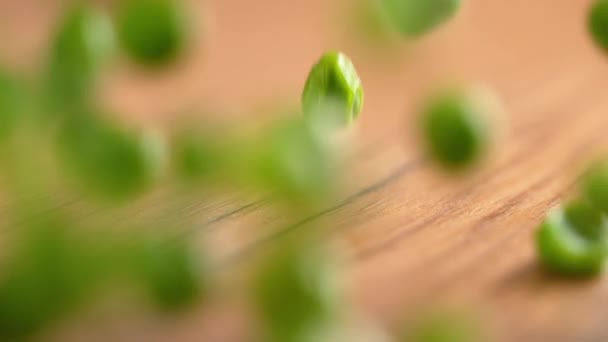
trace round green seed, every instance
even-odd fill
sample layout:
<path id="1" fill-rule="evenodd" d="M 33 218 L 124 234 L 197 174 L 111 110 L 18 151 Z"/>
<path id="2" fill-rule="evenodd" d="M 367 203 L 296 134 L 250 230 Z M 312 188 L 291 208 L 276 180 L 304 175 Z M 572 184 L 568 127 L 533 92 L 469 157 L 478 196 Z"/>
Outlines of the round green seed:
<path id="1" fill-rule="evenodd" d="M 489 145 L 489 137 L 488 130 L 490 126 L 483 107 L 467 94 L 456 91 L 439 94 L 430 100 L 427 106 L 423 109 L 421 119 L 423 139 L 426 146 L 433 158 L 447 169 L 454 170 L 465 168 L 477 161 Z"/>
<path id="2" fill-rule="evenodd" d="M 585 195 L 594 205 L 605 213 L 608 213 L 608 162 L 600 162 L 591 166 L 589 170 L 582 176 L 582 190 Z"/>
<path id="3" fill-rule="evenodd" d="M 456 310 L 439 310 L 441 311 L 426 312 L 416 318 L 414 324 L 409 324 L 408 328 L 405 332 L 405 338 L 401 341 L 420 342 L 478 342 L 486 340 L 482 326 L 478 320 L 467 312 Z"/>
<path id="4" fill-rule="evenodd" d="M 537 250 L 542 263 L 549 269 L 560 274 L 569 275 L 588 275 L 600 272 L 603 267 L 607 250 L 606 229 L 606 223 L 603 219 L 599 222 L 595 222 L 597 214 L 589 207 L 585 207 L 581 210 L 581 204 L 576 203 L 573 205 L 569 205 L 566 209 L 558 208 L 551 211 L 536 233 Z M 588 234 L 591 230 L 594 234 Z"/>
<path id="5" fill-rule="evenodd" d="M 79 305 L 85 295 L 89 294 L 94 283 L 88 261 L 80 252 L 78 243 L 62 220 L 45 215 L 28 218 L 28 225 L 19 227 L 19 239 L 15 242 L 16 247 L 0 280 L 0 340 L 14 340 L 35 334 L 48 325 Z"/>
<path id="6" fill-rule="evenodd" d="M 188 27 L 186 11 L 178 0 L 125 0 L 119 9 L 118 22 L 120 39 L 124 48 L 132 59 L 140 63 L 149 66 L 156 66 L 170 62 L 182 53 L 187 43 Z"/>
<path id="7" fill-rule="evenodd" d="M 100 67 L 114 51 L 115 44 L 113 27 L 110 19 L 106 13 L 91 6 L 79 5 L 69 11 L 63 20 L 53 41 L 48 68 L 48 91 L 52 105 L 57 105 L 61 109 L 79 109 L 85 102 L 89 101 Z"/>
<path id="8" fill-rule="evenodd" d="M 188 130 L 178 133 L 173 139 L 172 145 L 174 166 L 178 177 L 188 183 L 203 181 L 216 173 L 217 169 L 221 169 L 222 167 L 219 155 L 219 148 L 205 138 L 202 133 Z"/>
<path id="9" fill-rule="evenodd" d="M 591 35 L 597 45 L 602 49 L 608 51 L 608 0 L 596 0 L 592 6 L 589 13 L 588 22 L 588 28 Z"/>
<path id="10" fill-rule="evenodd" d="M 139 274 L 143 285 L 148 291 L 152 298 L 161 309 L 168 311 L 180 310 L 195 303 L 204 293 L 206 289 L 206 281 L 201 262 L 186 241 L 163 241 L 156 239 L 149 239 L 142 244 L 137 256 L 136 268 L 135 272 Z"/>
<path id="11" fill-rule="evenodd" d="M 362 110 L 364 98 L 361 82 L 353 64 L 347 56 L 339 52 L 328 52 L 322 56 L 318 63 L 311 70 L 305 85 L 302 97 L 303 113 L 308 117 L 323 125 L 344 126 L 354 121 Z"/>
<path id="12" fill-rule="evenodd" d="M 307 207 L 315 206 L 325 202 L 331 195 L 334 188 L 334 173 L 331 156 L 328 146 L 318 137 L 308 125 L 301 121 L 297 121 L 281 125 L 271 130 L 253 152 L 252 165 L 247 166 L 242 169 L 253 174 L 254 181 L 259 182 L 262 188 L 269 189 L 286 201 Z"/>
<path id="13" fill-rule="evenodd" d="M 276 254 L 269 260 L 259 275 L 256 285 L 257 303 L 271 341 L 291 342 L 308 341 L 315 341 L 306 339 L 330 324 L 335 316 L 339 301 L 338 289 L 335 275 L 328 266 L 328 260 L 324 260 L 321 254 L 317 251 L 304 248 L 300 246 L 292 246 Z"/>
<path id="14" fill-rule="evenodd" d="M 0 70 L 0 141 L 3 140 L 11 134 L 14 130 L 17 122 L 24 113 L 26 105 L 26 99 L 24 86 L 21 82 L 11 75 Z"/>
<path id="15" fill-rule="evenodd" d="M 380 0 L 389 22 L 399 31 L 408 38 L 417 38 L 431 31 L 446 21 L 456 13 L 460 6 L 460 0 Z"/>
<path id="16" fill-rule="evenodd" d="M 61 151 L 67 168 L 75 177 L 93 193 L 108 199 L 117 200 L 131 197 L 145 190 L 153 181 L 159 177 L 165 165 L 166 159 L 166 151 L 162 137 L 151 133 L 137 134 L 131 135 L 97 118 L 88 116 L 69 119 L 60 132 L 59 142 Z"/>
<path id="17" fill-rule="evenodd" d="M 569 202 L 564 208 L 564 216 L 567 222 L 573 226 L 577 231 L 580 234 L 591 240 L 601 239 L 603 234 L 605 233 L 604 224 L 604 216 L 600 210 L 595 207 L 592 203 L 585 199 L 577 199 Z"/>

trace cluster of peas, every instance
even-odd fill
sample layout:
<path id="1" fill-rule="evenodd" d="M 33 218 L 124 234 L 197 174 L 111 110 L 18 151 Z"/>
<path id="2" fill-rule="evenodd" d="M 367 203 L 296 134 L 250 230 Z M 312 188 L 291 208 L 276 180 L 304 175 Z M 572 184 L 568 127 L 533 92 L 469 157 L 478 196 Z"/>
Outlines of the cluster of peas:
<path id="1" fill-rule="evenodd" d="M 311 69 L 302 94 L 302 117 L 279 125 L 255 137 L 227 142 L 190 126 L 175 133 L 167 140 L 156 132 L 133 132 L 112 123 L 93 97 L 99 73 L 116 50 L 116 40 L 129 57 L 146 68 L 157 69 L 179 58 L 188 45 L 188 13 L 177 0 L 122 0 L 113 16 L 87 2 L 69 6 L 56 32 L 39 86 L 35 88 L 8 72 L 0 72 L 0 154 L 8 168 L 5 176 L 8 190 L 18 194 L 34 189 L 48 189 L 26 170 L 32 164 L 22 156 L 24 138 L 52 144 L 72 185 L 102 203 L 126 204 L 168 175 L 191 188 L 219 180 L 271 192 L 293 212 L 317 208 L 322 200 L 330 197 L 335 183 L 333 153 L 325 136 L 352 123 L 363 109 L 363 88 L 352 62 L 341 52 L 328 52 Z M 57 318 L 73 310 L 95 291 L 117 277 L 129 279 L 145 289 L 162 309 L 184 308 L 207 292 L 210 276 L 186 240 L 170 241 L 154 234 L 135 234 L 114 239 L 104 236 L 79 232 L 61 213 L 40 215 L 51 206 L 47 202 L 29 199 L 15 202 L 16 242 L 0 279 L 0 339 L 17 339 L 37 333 Z M 265 324 L 268 340 L 279 342 L 323 341 L 323 333 L 340 314 L 340 291 L 319 241 L 305 239 L 286 242 L 262 266 L 255 279 L 256 304 Z M 583 176 L 581 197 L 551 212 L 538 231 L 538 249 L 543 262 L 553 270 L 568 274 L 591 274 L 600 271 L 608 251 L 608 163 L 599 163 Z M 489 137 L 486 109 L 467 91 L 449 90 L 432 97 L 421 112 L 421 127 L 424 143 L 432 157 L 447 170 L 463 170 L 477 161 L 487 148 Z M 460 4 L 459 0 L 384 0 L 373 2 L 389 28 L 409 38 L 420 38 L 454 15 Z M 608 50 L 608 0 L 597 0 L 590 15 L 591 32 L 599 45 Z M 451 331 L 431 329 L 410 341 L 454 341 Z"/>
<path id="2" fill-rule="evenodd" d="M 334 146 L 326 136 L 354 121 L 363 108 L 363 87 L 352 63 L 342 52 L 325 53 L 311 71 L 302 94 L 302 117 L 278 124 L 258 136 L 229 140 L 189 125 L 172 133 L 168 140 L 158 132 L 129 130 L 110 120 L 94 96 L 99 76 L 120 46 L 125 55 L 143 67 L 153 71 L 177 60 L 188 47 L 189 15 L 179 0 L 122 0 L 111 14 L 87 1 L 69 4 L 55 33 L 44 68 L 33 83 L 6 71 L 0 72 L 0 154 L 6 167 L 4 178 L 9 193 L 15 195 L 10 226 L 14 240 L 0 279 L 0 339 L 15 340 L 36 335 L 54 322 L 82 307 L 105 288 L 128 282 L 147 293 L 160 309 L 171 312 L 187 307 L 210 292 L 211 273 L 187 239 L 171 239 L 157 232 L 101 233 L 73 219 L 46 199 L 17 199 L 23 193 L 42 192 L 53 193 L 57 184 L 62 191 L 76 193 L 95 208 L 126 206 L 160 182 L 176 182 L 190 190 L 219 182 L 270 192 L 292 213 L 311 211 L 331 197 L 336 184 Z M 340 286 L 331 267 L 331 256 L 320 241 L 311 237 L 286 241 L 264 262 L 255 277 L 253 292 L 267 340 L 279 342 L 329 341 L 336 339 L 333 325 L 343 313 Z M 466 93 L 448 92 L 435 98 L 424 112 L 423 126 L 428 146 L 443 166 L 460 169 L 477 158 L 484 144 L 481 113 Z M 448 19 L 458 9 L 458 0 L 382 0 L 379 9 L 391 29 L 409 38 L 418 38 Z M 423 341 L 450 339 L 458 332 L 425 328 L 414 340 Z"/>
<path id="3" fill-rule="evenodd" d="M 579 276 L 587 276 L 601 273 L 608 255 L 608 222 L 606 216 L 608 212 L 608 161 L 599 161 L 594 164 L 580 177 L 579 186 L 579 193 L 577 197 L 551 210 L 544 221 L 536 232 L 536 241 L 538 253 L 543 264 L 550 270 L 562 275 Z M 592 5 L 588 18 L 588 27 L 592 37 L 601 50 L 608 51 L 608 0 L 596 0 Z"/>
<path id="4" fill-rule="evenodd" d="M 168 241 L 159 233 L 110 232 L 111 228 L 124 228 L 118 223 L 81 224 L 57 204 L 63 194 L 82 196 L 82 202 L 98 209 L 121 206 L 149 188 L 166 167 L 164 140 L 153 132 L 132 132 L 117 125 L 104 115 L 94 97 L 98 76 L 117 49 L 114 25 L 115 20 L 120 44 L 129 57 L 146 67 L 155 68 L 172 61 L 184 49 L 186 28 L 181 5 L 169 0 L 129 0 L 121 2 L 114 18 L 88 2 L 70 2 L 53 36 L 45 63 L 35 75 L 19 75 L 4 69 L 0 72 L 0 156 L 3 165 L 2 186 L 8 197 L 10 213 L 2 225 L 9 233 L 3 258 L 0 282 L 0 340 L 14 341 L 30 338 L 64 317 L 92 302 L 101 292 L 124 283 L 143 292 L 160 310 L 173 312 L 190 304 L 206 292 L 207 284 L 204 265 L 186 240 Z"/>

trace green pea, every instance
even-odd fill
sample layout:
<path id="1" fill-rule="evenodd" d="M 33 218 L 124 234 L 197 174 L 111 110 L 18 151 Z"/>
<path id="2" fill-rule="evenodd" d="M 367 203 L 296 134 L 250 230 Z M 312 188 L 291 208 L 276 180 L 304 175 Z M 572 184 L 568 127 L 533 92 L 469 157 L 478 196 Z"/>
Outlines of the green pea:
<path id="1" fill-rule="evenodd" d="M 434 159 L 448 170 L 458 170 L 469 166 L 478 160 L 489 144 L 488 130 L 489 125 L 480 105 L 476 103 L 465 93 L 452 91 L 441 93 L 432 98 L 423 110 L 421 115 L 422 131 L 424 143 Z"/>
<path id="2" fill-rule="evenodd" d="M 140 63 L 149 66 L 155 66 L 167 63 L 173 60 L 181 54 L 186 46 L 188 26 L 186 12 L 179 1 L 175 0 L 125 0 L 119 10 L 118 21 L 120 38 L 123 46 L 131 58 Z"/>
<path id="3" fill-rule="evenodd" d="M 19 239 L 15 241 L 16 252 L 8 257 L 8 264 L 4 270 L 0 283 L 0 339 L 12 340 L 29 336 L 37 333 L 78 306 L 90 292 L 97 279 L 90 267 L 86 253 L 81 253 L 79 240 L 75 239 L 64 221 L 42 214 L 44 217 L 30 217 L 27 227 L 20 226 Z"/>
<path id="4" fill-rule="evenodd" d="M 24 115 L 26 99 L 24 85 L 17 79 L 13 76 L 0 70 L 0 140 L 2 140 L 9 136 L 14 130 L 20 115 Z"/>
<path id="5" fill-rule="evenodd" d="M 558 208 L 551 211 L 536 233 L 537 250 L 542 263 L 549 269 L 555 272 L 566 275 L 588 275 L 597 273 L 602 270 L 605 259 L 607 244 L 606 234 L 607 230 L 606 222 L 603 218 L 598 222 L 597 217 L 598 213 L 582 202 L 574 202 L 565 208 Z"/>
<path id="6" fill-rule="evenodd" d="M 179 178 L 189 183 L 204 180 L 213 175 L 216 169 L 222 168 L 219 154 L 220 152 L 219 148 L 202 136 L 203 133 L 192 131 L 184 131 L 175 136 L 173 140 L 173 158 L 177 174 Z"/>
<path id="7" fill-rule="evenodd" d="M 128 198 L 138 194 L 147 189 L 160 175 L 165 165 L 166 153 L 163 138 L 147 131 L 142 134 L 130 134 L 94 116 L 84 116 L 69 119 L 59 133 L 59 145 L 65 166 L 78 181 L 93 193 L 107 199 L 116 200 Z"/>
<path id="8" fill-rule="evenodd" d="M 468 342 L 483 341 L 481 328 L 476 320 L 463 312 L 441 311 L 427 313 L 418 318 L 416 322 L 410 327 L 410 331 L 406 331 L 406 338 L 402 341 L 419 342 Z"/>
<path id="9" fill-rule="evenodd" d="M 339 302 L 339 290 L 333 270 L 329 266 L 330 261 L 316 250 L 290 245 L 272 256 L 264 266 L 258 276 L 256 284 L 256 295 L 258 307 L 271 341 L 291 342 L 310 341 L 315 341 L 312 335 L 331 325 L 336 315 Z"/>
<path id="10" fill-rule="evenodd" d="M 590 10 L 588 21 L 588 28 L 590 32 L 592 37 L 596 43 L 600 48 L 604 50 L 608 50 L 608 0 L 596 0 Z"/>
<path id="11" fill-rule="evenodd" d="M 567 222 L 576 228 L 577 232 L 589 239 L 594 240 L 600 239 L 604 233 L 603 225 L 604 223 L 604 216 L 601 211 L 596 208 L 592 203 L 585 199 L 575 199 L 567 204 L 564 208 L 564 216 Z"/>
<path id="12" fill-rule="evenodd" d="M 460 6 L 460 0 L 381 0 L 387 17 L 390 23 L 399 31 L 404 35 L 410 38 L 417 38 L 427 33 L 446 21 L 456 13 Z"/>
<path id="13" fill-rule="evenodd" d="M 144 241 L 141 249 L 138 253 L 136 267 L 136 273 L 140 275 L 142 283 L 159 307 L 164 310 L 171 311 L 182 309 L 193 304 L 206 292 L 207 286 L 203 264 L 200 259 L 193 251 L 187 241 L 162 241 L 158 239 L 150 239 Z"/>
<path id="14" fill-rule="evenodd" d="M 115 47 L 113 26 L 110 19 L 105 12 L 88 5 L 79 5 L 68 11 L 63 19 L 54 38 L 49 58 L 48 83 L 47 87 L 51 103 L 61 109 L 75 110 L 80 108 L 89 101 L 101 66 L 113 52 Z"/>
<path id="15" fill-rule="evenodd" d="M 292 203 L 304 206 L 317 205 L 327 200 L 332 194 L 334 187 L 334 170 L 330 151 L 324 141 L 320 139 L 311 128 L 301 121 L 280 125 L 269 132 L 264 138 L 259 147 L 254 153 L 252 165 L 243 168 L 243 171 L 251 172 L 263 188 L 272 190 L 278 195 Z"/>
<path id="16" fill-rule="evenodd" d="M 590 167 L 590 169 L 582 176 L 582 190 L 587 198 L 598 208 L 605 213 L 608 213 L 608 162 L 598 162 Z"/>
<path id="17" fill-rule="evenodd" d="M 322 56 L 318 63 L 311 70 L 305 85 L 302 97 L 303 111 L 306 116 L 324 124 L 343 126 L 354 121 L 362 110 L 364 98 L 361 82 L 353 64 L 347 56 L 339 52 L 328 52 Z"/>

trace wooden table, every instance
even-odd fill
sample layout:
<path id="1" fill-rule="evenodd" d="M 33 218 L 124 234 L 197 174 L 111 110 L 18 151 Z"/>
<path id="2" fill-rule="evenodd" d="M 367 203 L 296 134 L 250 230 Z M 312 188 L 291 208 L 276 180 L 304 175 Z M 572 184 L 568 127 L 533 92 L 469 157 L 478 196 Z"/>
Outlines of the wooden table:
<path id="1" fill-rule="evenodd" d="M 608 58 L 594 47 L 586 30 L 586 14 L 591 1 L 519 0 L 469 0 L 455 19 L 424 40 L 390 49 L 370 46 L 362 36 L 355 35 L 344 11 L 350 1 L 221 0 L 205 4 L 191 1 L 209 19 L 199 26 L 198 48 L 175 69 L 152 75 L 130 70 L 123 61 L 105 83 L 101 93 L 112 108 L 138 123 L 163 123 L 175 119 L 166 115 L 183 109 L 184 102 L 202 106 L 224 121 L 262 118 L 258 111 L 277 101 L 296 104 L 309 67 L 325 49 L 339 49 L 352 56 L 366 89 L 366 104 L 347 158 L 350 165 L 349 186 L 338 203 L 309 218 L 285 219 L 266 207 L 265 202 L 232 197 L 204 201 L 192 211 L 205 218 L 204 227 L 191 233 L 214 247 L 218 261 L 227 268 L 240 266 L 267 246 L 282 229 L 255 229 L 251 226 L 301 228 L 300 219 L 332 221 L 331 237 L 344 243 L 347 259 L 342 267 L 352 283 L 352 296 L 357 307 L 371 317 L 390 324 L 415 307 L 429 303 L 454 303 L 479 309 L 499 340 L 516 341 L 608 341 L 608 282 L 604 277 L 574 281 L 547 275 L 537 266 L 532 235 L 548 209 L 572 192 L 576 175 L 588 160 L 608 148 Z M 495 90 L 506 104 L 508 127 L 488 160 L 474 174 L 458 180 L 443 178 L 417 145 L 415 111 L 424 95 L 441 85 L 450 84 L 484 84 Z M 0 32 L 15 38 L 22 31 L 24 39 L 7 39 L 5 58 L 22 66 L 35 63 L 56 12 L 54 3 L 0 1 Z M 222 319 L 197 314 L 167 329 L 149 329 L 140 340 L 200 341 L 201 333 Z M 128 335 L 118 333 L 113 338 L 118 341 Z"/>

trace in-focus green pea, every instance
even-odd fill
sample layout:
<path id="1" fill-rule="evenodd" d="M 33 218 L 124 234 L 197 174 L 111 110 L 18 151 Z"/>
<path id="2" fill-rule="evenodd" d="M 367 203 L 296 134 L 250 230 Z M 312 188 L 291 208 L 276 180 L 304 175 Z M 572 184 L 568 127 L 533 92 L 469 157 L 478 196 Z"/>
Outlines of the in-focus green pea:
<path id="1" fill-rule="evenodd" d="M 313 336 L 331 325 L 336 316 L 339 302 L 339 287 L 329 260 L 316 250 L 304 248 L 300 246 L 290 246 L 270 258 L 258 276 L 256 287 L 257 304 L 269 335 L 269 340 L 274 341 L 289 342 L 316 341 Z"/>
<path id="2" fill-rule="evenodd" d="M 303 111 L 306 116 L 323 125 L 335 125 L 342 126 L 353 122 L 362 110 L 364 98 L 361 82 L 353 64 L 347 56 L 339 52 L 328 52 L 322 56 L 318 63 L 313 67 L 306 82 L 302 97 Z"/>
<path id="3" fill-rule="evenodd" d="M 162 310 L 173 311 L 186 308 L 187 306 L 195 304 L 198 299 L 205 294 L 207 287 L 207 280 L 205 276 L 205 268 L 199 257 L 194 252 L 187 241 L 162 241 L 158 239 L 149 239 L 141 245 L 142 249 L 138 252 L 135 272 L 141 276 L 142 284 L 150 294 L 152 298 Z"/>
<path id="4" fill-rule="evenodd" d="M 55 36 L 51 47 L 48 74 L 48 91 L 51 103 L 62 109 L 73 110 L 83 106 L 90 98 L 100 67 L 114 51 L 115 44 L 113 27 L 110 19 L 106 13 L 92 6 L 79 4 L 68 12 L 63 19 Z"/>
<path id="5" fill-rule="evenodd" d="M 558 208 L 551 211 L 539 228 L 536 234 L 537 251 L 542 262 L 547 268 L 555 272 L 566 275 L 588 275 L 600 272 L 604 264 L 607 248 L 607 227 L 605 219 L 598 220 L 599 213 L 583 202 L 574 202 L 563 208 Z"/>
<path id="6" fill-rule="evenodd" d="M 416 38 L 427 33 L 446 21 L 456 13 L 460 6 L 460 0 L 380 0 L 385 12 L 385 15 L 393 26 L 404 35 L 409 38 Z"/>
<path id="7" fill-rule="evenodd" d="M 602 161 L 604 162 L 599 162 L 591 166 L 589 170 L 583 175 L 581 187 L 584 194 L 590 202 L 605 213 L 608 213 L 608 162 Z"/>
<path id="8" fill-rule="evenodd" d="M 588 28 L 590 32 L 592 37 L 597 45 L 602 49 L 608 51 L 608 0 L 596 0 L 592 6 L 589 13 L 588 22 Z"/>
<path id="9" fill-rule="evenodd" d="M 170 62 L 180 55 L 186 46 L 188 33 L 186 10 L 178 0 L 125 0 L 121 5 L 118 16 L 119 34 L 123 46 L 131 58 L 140 63 L 149 66 L 156 66 Z"/>
<path id="10" fill-rule="evenodd" d="M 324 141 L 318 137 L 308 125 L 301 121 L 280 125 L 267 134 L 257 151 L 254 152 L 253 165 L 243 169 L 253 173 L 264 189 L 269 189 L 290 202 L 309 207 L 321 204 L 328 200 L 334 189 L 334 170 L 330 150 Z"/>
<path id="11" fill-rule="evenodd" d="M 421 121 L 424 143 L 434 159 L 449 170 L 457 170 L 469 166 L 478 160 L 489 144 L 488 130 L 490 126 L 485 113 L 481 113 L 483 109 L 466 94 L 461 92 L 453 91 L 439 94 L 430 100 L 427 106 L 423 109 Z"/>
<path id="12" fill-rule="evenodd" d="M 166 162 L 166 152 L 163 138 L 150 132 L 130 134 L 98 118 L 86 115 L 68 120 L 60 131 L 59 144 L 64 163 L 71 174 L 75 177 L 93 193 L 112 200 L 124 199 L 138 194 L 143 191 L 157 179 L 162 172 Z"/>

